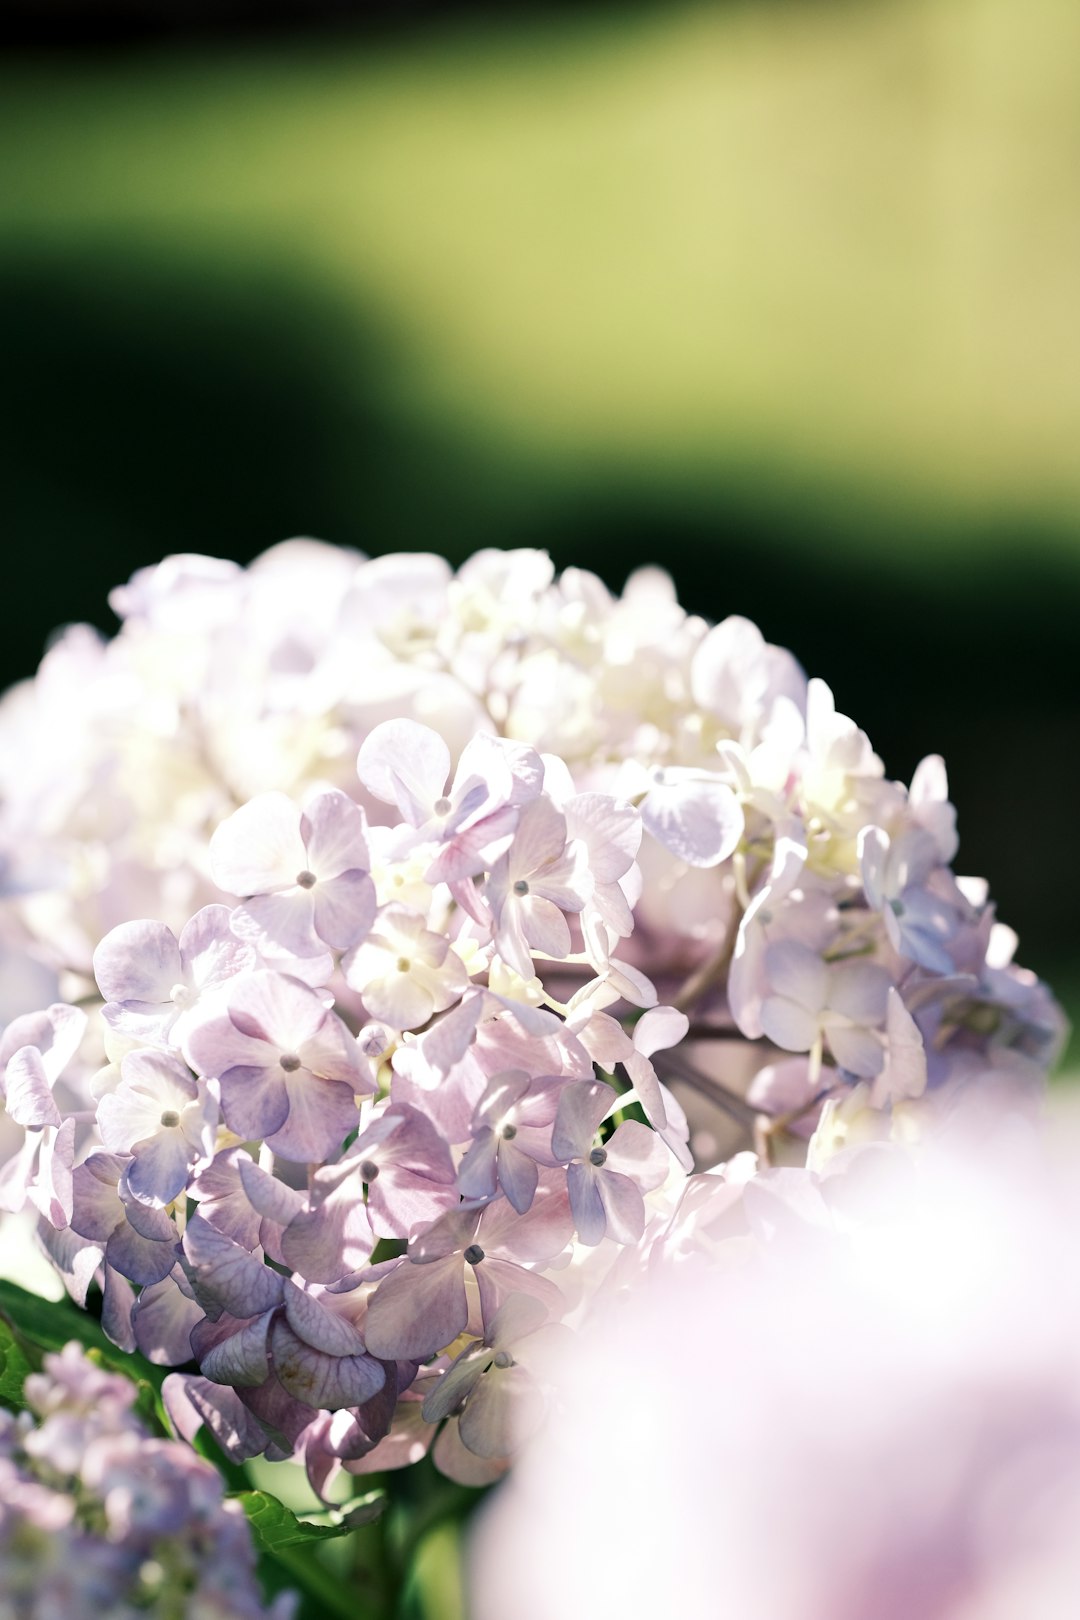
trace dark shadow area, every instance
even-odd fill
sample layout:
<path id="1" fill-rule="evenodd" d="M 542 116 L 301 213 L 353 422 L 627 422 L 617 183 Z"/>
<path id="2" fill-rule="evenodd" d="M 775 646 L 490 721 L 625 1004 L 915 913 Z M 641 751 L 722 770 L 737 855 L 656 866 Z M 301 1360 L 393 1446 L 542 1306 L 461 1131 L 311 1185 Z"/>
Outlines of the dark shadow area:
<path id="1" fill-rule="evenodd" d="M 961 870 L 990 875 L 1002 917 L 1020 930 L 1036 968 L 1074 957 L 1073 913 L 1080 872 L 1070 813 L 1080 794 L 1080 689 L 1075 654 L 1080 572 L 1061 542 L 1018 524 L 1008 532 L 957 537 L 956 564 L 927 576 L 882 549 L 901 545 L 894 516 L 867 514 L 865 547 L 837 543 L 839 518 L 824 506 L 779 508 L 749 477 L 739 489 L 720 482 L 709 499 L 642 493 L 640 472 L 632 489 L 582 488 L 579 476 L 517 466 L 409 413 L 402 381 L 418 363 L 288 264 L 143 254 L 105 242 L 76 258 L 29 246 L 0 263 L 0 331 L 9 419 L 4 432 L 8 607 L 0 664 L 0 686 L 32 672 L 52 628 L 81 618 L 114 629 L 105 601 L 108 588 L 171 551 L 203 551 L 244 561 L 289 534 L 311 533 L 368 551 L 430 548 L 459 561 L 482 544 L 546 546 L 559 564 L 592 568 L 617 587 L 635 566 L 659 562 L 673 573 L 686 606 L 711 618 L 743 612 L 833 686 L 839 706 L 866 728 L 891 775 L 906 778 L 926 751 L 944 753 L 961 815 Z"/>
<path id="2" fill-rule="evenodd" d="M 368 35 L 429 31 L 447 18 L 478 22 L 489 28 L 586 9 L 583 0 L 515 0 L 514 6 L 498 5 L 495 0 L 5 0 L 0 10 L 0 46 L 17 48 L 110 50 L 155 41 L 245 39 L 285 34 L 313 35 L 330 29 Z M 614 10 L 618 0 L 585 0 L 589 11 Z"/>

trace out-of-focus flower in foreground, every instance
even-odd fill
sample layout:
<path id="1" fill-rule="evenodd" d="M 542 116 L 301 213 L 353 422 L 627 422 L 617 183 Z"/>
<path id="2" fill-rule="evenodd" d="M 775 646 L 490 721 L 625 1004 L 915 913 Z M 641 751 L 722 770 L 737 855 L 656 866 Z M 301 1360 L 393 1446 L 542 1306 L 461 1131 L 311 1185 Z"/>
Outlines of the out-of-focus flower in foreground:
<path id="1" fill-rule="evenodd" d="M 471 1551 L 474 1620 L 543 1620 L 617 1614 L 624 1620 L 711 1620 L 718 1614 L 760 1620 L 1072 1620 L 1080 1586 L 1080 1288 L 1074 1241 L 1080 1209 L 1080 1152 L 1052 1161 L 1030 1121 L 1009 1109 L 967 1105 L 963 1137 L 952 1130 L 914 1156 L 896 1147 L 860 1149 L 827 1177 L 792 1180 L 785 1171 L 732 1188 L 727 1211 L 742 1241 L 680 1257 L 642 1277 L 545 1370 L 560 1388 L 560 1403 L 480 1522 Z M 888 1159 L 866 1174 L 868 1153 Z M 558 1552 L 537 1560 L 537 1544 Z"/>

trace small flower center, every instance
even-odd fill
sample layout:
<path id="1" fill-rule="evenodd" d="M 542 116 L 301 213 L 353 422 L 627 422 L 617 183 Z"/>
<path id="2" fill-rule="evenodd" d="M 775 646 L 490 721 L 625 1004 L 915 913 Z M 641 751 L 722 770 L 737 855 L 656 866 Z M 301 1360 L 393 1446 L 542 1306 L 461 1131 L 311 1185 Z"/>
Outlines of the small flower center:
<path id="1" fill-rule="evenodd" d="M 317 881 L 316 875 L 309 870 L 306 869 L 297 874 L 296 879 L 297 885 L 305 889 L 310 889 L 314 887 Z"/>
<path id="2" fill-rule="evenodd" d="M 529 886 L 526 880 L 520 879 L 513 884 L 513 892 L 519 896 L 526 896 L 529 892 Z"/>
<path id="3" fill-rule="evenodd" d="M 441 797 L 434 803 L 434 810 L 436 814 L 442 817 L 446 816 L 451 810 L 451 801 L 445 797 Z"/>
<path id="4" fill-rule="evenodd" d="M 180 1116 L 177 1111 L 170 1109 L 166 1109 L 161 1113 L 160 1120 L 161 1127 L 170 1128 L 174 1128 L 178 1126 L 180 1122 Z"/>
<path id="5" fill-rule="evenodd" d="M 599 1167 L 605 1164 L 607 1156 L 606 1150 L 602 1147 L 596 1147 L 589 1152 L 589 1162 L 594 1166 Z"/>
<path id="6" fill-rule="evenodd" d="M 169 993 L 169 999 L 176 1007 L 181 1009 L 187 1007 L 193 998 L 192 993 L 188 985 L 179 982 L 173 985 Z"/>
<path id="7" fill-rule="evenodd" d="M 485 1255 L 484 1250 L 478 1244 L 471 1244 L 464 1250 L 464 1259 L 471 1266 L 475 1267 L 484 1259 Z"/>
<path id="8" fill-rule="evenodd" d="M 498 1350 L 493 1359 L 494 1366 L 500 1369 L 508 1369 L 514 1365 L 512 1356 L 509 1351 L 503 1350 Z"/>
<path id="9" fill-rule="evenodd" d="M 408 973 L 411 968 L 411 960 L 404 956 L 399 956 L 396 963 L 397 972 L 404 974 Z"/>
<path id="10" fill-rule="evenodd" d="M 293 1073 L 300 1069 L 301 1065 L 301 1059 L 296 1053 L 286 1053 L 281 1055 L 279 1062 L 281 1069 L 287 1073 Z"/>
<path id="11" fill-rule="evenodd" d="M 367 1160 L 362 1161 L 360 1168 L 361 1175 L 364 1182 L 369 1184 L 375 1181 L 379 1174 L 379 1166 L 368 1158 Z"/>
<path id="12" fill-rule="evenodd" d="M 503 1139 L 509 1141 L 514 1139 L 517 1134 L 517 1127 L 511 1123 L 507 1123 L 502 1128 L 501 1135 Z"/>
<path id="13" fill-rule="evenodd" d="M 905 912 L 905 907 L 902 901 L 898 899 L 891 899 L 889 903 L 890 908 L 894 915 L 898 918 L 902 917 Z"/>

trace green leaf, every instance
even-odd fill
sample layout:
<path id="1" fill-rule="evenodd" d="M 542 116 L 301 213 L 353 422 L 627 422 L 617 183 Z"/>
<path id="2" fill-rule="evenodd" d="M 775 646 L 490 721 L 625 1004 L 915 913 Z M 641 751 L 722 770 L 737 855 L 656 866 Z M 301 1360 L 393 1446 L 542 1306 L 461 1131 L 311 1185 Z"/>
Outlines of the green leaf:
<path id="1" fill-rule="evenodd" d="M 23 1387 L 26 1376 L 32 1369 L 29 1361 L 20 1347 L 9 1325 L 0 1318 L 0 1405 L 16 1410 L 23 1406 Z"/>
<path id="2" fill-rule="evenodd" d="M 239 1493 L 237 1497 L 249 1519 L 258 1550 L 274 1553 L 283 1548 L 307 1544 L 347 1534 L 352 1526 L 346 1523 L 319 1525 L 298 1519 L 294 1513 L 270 1493 L 260 1490 L 250 1490 Z"/>
<path id="3" fill-rule="evenodd" d="M 308 1603 L 304 1613 L 339 1616 L 341 1620 L 357 1620 L 356 1597 L 317 1559 L 316 1550 L 320 1543 L 351 1533 L 353 1527 L 349 1523 L 321 1526 L 302 1521 L 270 1493 L 260 1490 L 249 1490 L 234 1497 L 245 1509 L 264 1573 L 268 1564 L 274 1566 L 285 1575 L 268 1583 L 277 1588 L 286 1583 L 300 1589 Z"/>

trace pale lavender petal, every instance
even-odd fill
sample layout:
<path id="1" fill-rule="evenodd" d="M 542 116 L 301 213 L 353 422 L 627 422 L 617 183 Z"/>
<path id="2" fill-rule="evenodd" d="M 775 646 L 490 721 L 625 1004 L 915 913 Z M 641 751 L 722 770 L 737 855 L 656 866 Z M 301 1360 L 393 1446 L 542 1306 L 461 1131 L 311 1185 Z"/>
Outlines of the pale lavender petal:
<path id="1" fill-rule="evenodd" d="M 862 829 L 858 841 L 858 854 L 862 880 L 868 902 L 872 910 L 881 911 L 886 903 L 885 880 L 886 868 L 890 847 L 890 841 L 886 833 L 878 827 L 869 826 Z"/>
<path id="2" fill-rule="evenodd" d="M 598 883 L 606 884 L 616 883 L 630 868 L 639 850 L 642 834 L 642 822 L 637 812 L 607 795 L 596 793 L 585 793 L 574 796 L 564 807 L 568 836 L 583 838 L 589 849 L 589 865 Z"/>
<path id="3" fill-rule="evenodd" d="M 368 871 L 370 866 L 364 816 L 358 805 L 339 789 L 331 789 L 317 795 L 306 804 L 301 821 L 301 831 L 307 849 L 308 869 L 316 873 L 320 884 L 325 880 L 353 870 Z"/>
<path id="4" fill-rule="evenodd" d="M 384 721 L 373 729 L 359 751 L 357 770 L 361 782 L 376 798 L 397 805 L 403 817 L 412 825 L 417 827 L 427 820 L 436 801 L 442 794 L 450 769 L 450 754 L 445 742 L 434 730 L 407 719 Z"/>
<path id="5" fill-rule="evenodd" d="M 73 1173 L 75 1150 L 75 1120 L 69 1117 L 56 1131 L 49 1128 L 43 1131 L 36 1183 L 29 1188 L 29 1196 L 40 1212 L 55 1228 L 62 1228 L 70 1223 L 74 1205 L 74 1186 Z"/>
<path id="6" fill-rule="evenodd" d="M 488 1253 L 497 1253 L 520 1263 L 548 1262 L 563 1252 L 573 1236 L 574 1224 L 569 1204 L 565 1176 L 561 1169 L 541 1171 L 536 1195 L 528 1212 L 520 1216 L 506 1201 L 498 1200 L 482 1212 L 476 1239 Z"/>
<path id="7" fill-rule="evenodd" d="M 671 1006 L 657 1006 L 645 1012 L 633 1027 L 633 1045 L 644 1057 L 650 1057 L 654 1052 L 674 1047 L 684 1038 L 689 1027 L 689 1019 L 685 1013 Z"/>
<path id="8" fill-rule="evenodd" d="M 218 988 L 232 978 L 254 966 L 255 954 L 250 944 L 238 938 L 231 928 L 232 910 L 225 905 L 211 904 L 198 911 L 184 927 L 179 940 L 180 953 L 185 973 L 199 992 Z"/>
<path id="9" fill-rule="evenodd" d="M 103 1249 L 83 1239 L 69 1227 L 59 1231 L 43 1218 L 38 1225 L 37 1235 L 42 1247 L 51 1260 L 69 1295 L 80 1308 L 84 1309 L 90 1285 L 103 1259 Z"/>
<path id="10" fill-rule="evenodd" d="M 0 1212 L 17 1213 L 26 1206 L 30 1183 L 35 1173 L 41 1145 L 41 1135 L 37 1133 L 27 1133 L 20 1148 L 0 1166 Z"/>
<path id="11" fill-rule="evenodd" d="M 464 1330 L 469 1317 L 461 1254 L 452 1254 L 430 1264 L 418 1265 L 406 1261 L 380 1283 L 369 1303 L 363 1334 L 370 1352 L 383 1359 L 425 1359 L 451 1343 Z"/>
<path id="12" fill-rule="evenodd" d="M 481 1458 L 465 1447 L 460 1437 L 458 1420 L 452 1418 L 444 1424 L 437 1438 L 432 1455 L 437 1467 L 447 1477 L 460 1484 L 472 1487 L 481 1487 L 491 1484 L 505 1473 L 509 1465 L 508 1460 Z"/>
<path id="13" fill-rule="evenodd" d="M 109 1238 L 117 1224 L 124 1218 L 124 1210 L 117 1189 L 125 1161 L 113 1154 L 97 1152 L 90 1155 L 73 1171 L 73 1207 L 71 1219 L 72 1228 L 81 1236 L 90 1240 L 103 1243 Z"/>
<path id="14" fill-rule="evenodd" d="M 537 798 L 522 806 L 516 834 L 510 855 L 510 870 L 515 878 L 522 876 L 527 878 L 562 855 L 568 840 L 566 819 L 549 798 Z"/>
<path id="15" fill-rule="evenodd" d="M 377 1181 L 368 1189 L 368 1214 L 374 1234 L 381 1237 L 410 1238 L 416 1231 L 430 1224 L 458 1201 L 451 1166 L 446 1177 L 440 1164 L 437 1175 L 426 1175 L 394 1164 L 381 1171 Z"/>
<path id="16" fill-rule="evenodd" d="M 261 1216 L 280 1226 L 286 1226 L 304 1207 L 304 1194 L 258 1167 L 249 1156 L 241 1154 L 236 1158 L 236 1168 L 244 1191 L 253 1208 Z"/>
<path id="17" fill-rule="evenodd" d="M 595 1246 L 605 1237 L 607 1220 L 603 1201 L 598 1187 L 599 1173 L 591 1164 L 577 1160 L 567 1168 L 567 1181 L 570 1204 L 578 1236 L 581 1242 L 589 1246 Z"/>
<path id="18" fill-rule="evenodd" d="M 817 952 L 795 940 L 786 940 L 769 946 L 765 952 L 764 967 L 773 994 L 785 998 L 808 1011 L 816 1014 L 825 1004 L 828 984 L 828 974 L 825 964 Z"/>
<path id="19" fill-rule="evenodd" d="M 284 1260 L 298 1275 L 311 1282 L 332 1283 L 363 1266 L 370 1256 L 374 1241 L 367 1211 L 359 1195 L 359 1180 L 355 1186 L 346 1182 L 314 1209 L 298 1212 L 282 1234 L 281 1249 Z"/>
<path id="20" fill-rule="evenodd" d="M 569 926 L 563 912 L 550 900 L 536 894 L 531 894 L 519 903 L 522 929 L 529 946 L 559 960 L 570 954 L 572 942 Z"/>
<path id="21" fill-rule="evenodd" d="M 509 1261 L 493 1256 L 486 1256 L 475 1269 L 486 1337 L 490 1340 L 496 1322 L 502 1320 L 510 1299 L 518 1295 L 525 1295 L 535 1300 L 548 1316 L 560 1316 L 565 1308 L 565 1301 L 557 1285 L 548 1278 Z"/>
<path id="22" fill-rule="evenodd" d="M 770 996 L 761 1003 L 760 1022 L 763 1033 L 776 1045 L 784 1049 L 794 1051 L 809 1051 L 819 1034 L 819 1021 L 817 1016 L 792 1001 L 782 997 Z"/>
<path id="23" fill-rule="evenodd" d="M 123 1220 L 115 1227 L 106 1244 L 105 1261 L 132 1281 L 141 1285 L 148 1285 L 160 1281 L 169 1274 L 177 1259 L 177 1243 L 157 1241 L 142 1236 L 129 1221 Z"/>
<path id="24" fill-rule="evenodd" d="M 927 1080 L 927 1060 L 921 1033 L 897 990 L 889 988 L 886 1024 L 887 1036 L 887 1051 L 885 1065 L 871 1092 L 871 1105 L 881 1109 L 904 1098 L 920 1096 L 925 1091 Z"/>
<path id="25" fill-rule="evenodd" d="M 52 1095 L 44 1063 L 38 1048 L 27 1046 L 17 1050 L 9 1060 L 3 1075 L 6 1111 L 15 1123 L 30 1129 L 39 1129 L 45 1126 L 58 1126 L 61 1122 L 61 1115 Z"/>
<path id="26" fill-rule="evenodd" d="M 481 1345 L 474 1345 L 460 1356 L 442 1375 L 425 1397 L 422 1406 L 422 1416 L 426 1422 L 437 1423 L 449 1416 L 472 1391 L 491 1364 L 493 1352 Z"/>
<path id="27" fill-rule="evenodd" d="M 348 1460 L 344 1465 L 350 1473 L 360 1475 L 411 1466 L 426 1455 L 436 1434 L 436 1425 L 426 1423 L 422 1417 L 421 1402 L 407 1398 L 397 1403 L 390 1432 L 372 1449 L 359 1458 Z"/>
<path id="28" fill-rule="evenodd" d="M 342 873 L 327 881 L 320 879 L 311 891 L 314 907 L 313 917 L 315 933 L 321 941 L 339 951 L 345 951 L 357 945 L 369 932 L 377 910 L 375 887 L 367 871 L 351 870 Z"/>
<path id="29" fill-rule="evenodd" d="M 153 1138 L 134 1145 L 132 1162 L 126 1173 L 127 1186 L 135 1199 L 162 1207 L 171 1203 L 187 1184 L 190 1167 L 191 1149 L 182 1131 L 177 1128 L 162 1130 Z"/>
<path id="30" fill-rule="evenodd" d="M 668 1153 L 658 1133 L 636 1121 L 628 1120 L 619 1125 L 606 1144 L 607 1166 L 610 1170 L 630 1176 L 641 1186 L 648 1189 L 658 1186 L 666 1179 L 670 1168 Z"/>
<path id="31" fill-rule="evenodd" d="M 552 1137 L 552 1151 L 559 1160 L 566 1160 L 587 1155 L 600 1124 L 618 1098 L 615 1090 L 605 1083 L 597 1081 L 570 1082 L 560 1094 Z"/>
<path id="32" fill-rule="evenodd" d="M 254 1387 L 263 1383 L 269 1375 L 268 1335 L 275 1311 L 270 1310 L 244 1323 L 236 1331 L 204 1351 L 199 1348 L 199 1336 L 196 1331 L 193 1339 L 202 1374 L 213 1382 L 234 1387 Z"/>
<path id="33" fill-rule="evenodd" d="M 345 1082 L 356 1092 L 366 1093 L 375 1089 L 369 1066 L 352 1034 L 337 1014 L 327 1011 L 322 1023 L 312 1037 L 300 1043 L 295 1050 L 302 1060 L 304 1068 L 321 1079 Z"/>
<path id="34" fill-rule="evenodd" d="M 829 976 L 828 995 L 828 1007 L 860 1023 L 880 1025 L 885 1019 L 891 977 L 885 968 L 875 963 L 851 962 L 832 968 Z"/>
<path id="35" fill-rule="evenodd" d="M 550 1312 L 545 1301 L 536 1296 L 519 1291 L 510 1294 L 488 1324 L 487 1341 L 493 1350 L 511 1349 L 521 1340 L 539 1329 L 550 1318 Z"/>
<path id="36" fill-rule="evenodd" d="M 638 1243 L 644 1234 L 645 1214 L 643 1198 L 638 1185 L 627 1176 L 604 1168 L 597 1177 L 598 1192 L 605 1214 L 607 1236 L 622 1244 Z"/>
<path id="37" fill-rule="evenodd" d="M 202 1423 L 206 1426 L 230 1460 L 241 1463 L 264 1452 L 268 1437 L 259 1422 L 231 1389 L 213 1384 L 202 1378 L 180 1374 L 170 1374 L 163 1382 L 162 1397 L 171 1424 L 175 1433 L 190 1441 Z"/>
<path id="38" fill-rule="evenodd" d="M 346 1317 L 328 1309 L 315 1295 L 300 1289 L 286 1279 L 284 1286 L 284 1301 L 287 1318 L 294 1332 L 307 1344 L 313 1348 L 335 1356 L 363 1354 L 366 1348 L 365 1341 L 358 1329 Z"/>
<path id="39" fill-rule="evenodd" d="M 220 1077 L 222 1115 L 230 1129 L 246 1140 L 254 1140 L 271 1135 L 283 1126 L 288 1118 L 290 1105 L 285 1073 L 278 1067 L 273 1070 L 265 1068 L 237 1067 L 226 1070 Z"/>
<path id="40" fill-rule="evenodd" d="M 183 1239 L 183 1247 L 191 1268 L 189 1276 L 197 1298 L 206 1306 L 207 1301 L 239 1317 L 254 1317 L 280 1303 L 283 1286 L 282 1276 L 217 1231 L 201 1216 L 197 1214 L 189 1220 Z"/>
<path id="41" fill-rule="evenodd" d="M 177 1236 L 172 1217 L 163 1209 L 154 1207 L 133 1198 L 127 1184 L 127 1179 L 130 1168 L 130 1162 L 121 1176 L 118 1188 L 125 1218 L 135 1231 L 148 1240 L 176 1246 Z"/>
<path id="42" fill-rule="evenodd" d="M 191 1192 L 200 1202 L 200 1213 L 217 1230 L 250 1251 L 258 1245 L 260 1218 L 251 1205 L 240 1174 L 241 1161 L 251 1162 L 249 1155 L 234 1147 L 217 1154 L 192 1185 Z"/>
<path id="43" fill-rule="evenodd" d="M 274 1132 L 265 1132 L 267 1144 L 275 1153 L 294 1162 L 315 1163 L 325 1159 L 338 1150 L 356 1125 L 359 1112 L 351 1086 L 310 1075 L 302 1069 L 285 1077 L 289 1113 L 284 1123 Z"/>
<path id="44" fill-rule="evenodd" d="M 678 859 L 693 867 L 710 868 L 726 860 L 736 850 L 744 829 L 744 816 L 737 798 L 728 786 L 717 779 L 686 779 L 671 786 L 662 785 L 648 793 L 640 806 L 641 820 L 646 831 Z"/>
<path id="45" fill-rule="evenodd" d="M 426 1023 L 434 1013 L 435 999 L 413 974 L 406 972 L 396 972 L 359 987 L 369 1016 L 383 1020 L 398 1030 L 414 1029 Z"/>
<path id="46" fill-rule="evenodd" d="M 191 1331 L 203 1317 L 202 1310 L 179 1280 L 183 1275 L 177 1266 L 167 1278 L 142 1290 L 134 1306 L 133 1325 L 136 1344 L 144 1356 L 157 1365 L 178 1365 L 190 1360 L 192 1353 L 190 1339 Z"/>
<path id="47" fill-rule="evenodd" d="M 425 880 L 430 883 L 456 883 L 487 870 L 510 849 L 517 826 L 518 810 L 507 805 L 480 821 L 458 832 L 442 846 L 425 873 Z"/>
<path id="48" fill-rule="evenodd" d="M 210 841 L 209 852 L 211 876 L 215 884 L 229 894 L 246 897 L 294 884 L 298 874 L 306 869 L 306 853 L 300 833 L 300 811 L 284 793 L 271 792 L 256 796 L 238 809 L 217 828 Z"/>
<path id="49" fill-rule="evenodd" d="M 497 1184 L 497 1164 L 498 1144 L 494 1131 L 487 1129 L 479 1132 L 461 1162 L 458 1172 L 458 1187 L 463 1197 L 470 1199 L 485 1199 L 495 1196 Z"/>
<path id="50" fill-rule="evenodd" d="M 477 1210 L 456 1206 L 444 1214 L 426 1230 L 419 1234 L 410 1246 L 410 1258 L 414 1262 L 421 1265 L 430 1263 L 462 1250 L 474 1240 L 479 1222 L 479 1216 Z"/>
<path id="51" fill-rule="evenodd" d="M 279 1315 L 272 1326 L 271 1345 L 275 1373 L 283 1388 L 295 1399 L 317 1410 L 334 1410 L 362 1405 L 380 1390 L 385 1381 L 385 1370 L 372 1356 L 364 1354 L 335 1356 L 314 1349 L 297 1336 L 287 1322 Z"/>
<path id="52" fill-rule="evenodd" d="M 827 1030 L 828 1042 L 837 1061 L 843 1069 L 861 1078 L 874 1078 L 881 1070 L 884 1063 L 884 1052 L 881 1039 L 871 1031 L 857 1026 L 849 1027 L 828 1025 Z"/>
<path id="53" fill-rule="evenodd" d="M 531 1206 L 536 1190 L 538 1179 L 538 1169 L 536 1161 L 518 1148 L 515 1142 L 503 1140 L 498 1143 L 498 1175 L 501 1186 L 510 1204 L 520 1214 L 526 1213 Z"/>
<path id="54" fill-rule="evenodd" d="M 663 1129 L 667 1122 L 663 1093 L 654 1069 L 648 1058 L 638 1051 L 632 1051 L 625 1061 L 625 1069 L 638 1099 L 650 1122 L 658 1130 Z"/>
<path id="55" fill-rule="evenodd" d="M 132 1323 L 132 1309 L 135 1298 L 134 1292 L 126 1277 L 121 1275 L 106 1261 L 104 1267 L 101 1327 L 112 1343 L 122 1350 L 129 1353 L 135 1350 L 136 1344 Z"/>
<path id="56" fill-rule="evenodd" d="M 316 934 L 314 924 L 315 905 L 314 890 L 302 887 L 291 888 L 255 895 L 242 902 L 232 914 L 232 927 L 238 938 L 253 947 L 265 947 L 276 955 L 283 955 L 286 959 L 312 957 L 321 955 L 322 943 Z"/>
<path id="57" fill-rule="evenodd" d="M 523 1366 L 517 1364 L 507 1369 L 493 1368 L 470 1397 L 459 1419 L 459 1436 L 464 1446 L 471 1452 L 484 1459 L 503 1458 L 518 1447 L 535 1432 L 543 1420 L 545 1409 L 544 1398 L 533 1378 Z"/>
<path id="58" fill-rule="evenodd" d="M 164 923 L 150 920 L 138 920 L 123 923 L 106 934 L 94 951 L 93 962 L 94 975 L 104 1000 L 112 1002 L 136 1001 L 146 1003 L 168 1002 L 173 987 L 184 979 L 180 947 L 172 932 Z"/>

